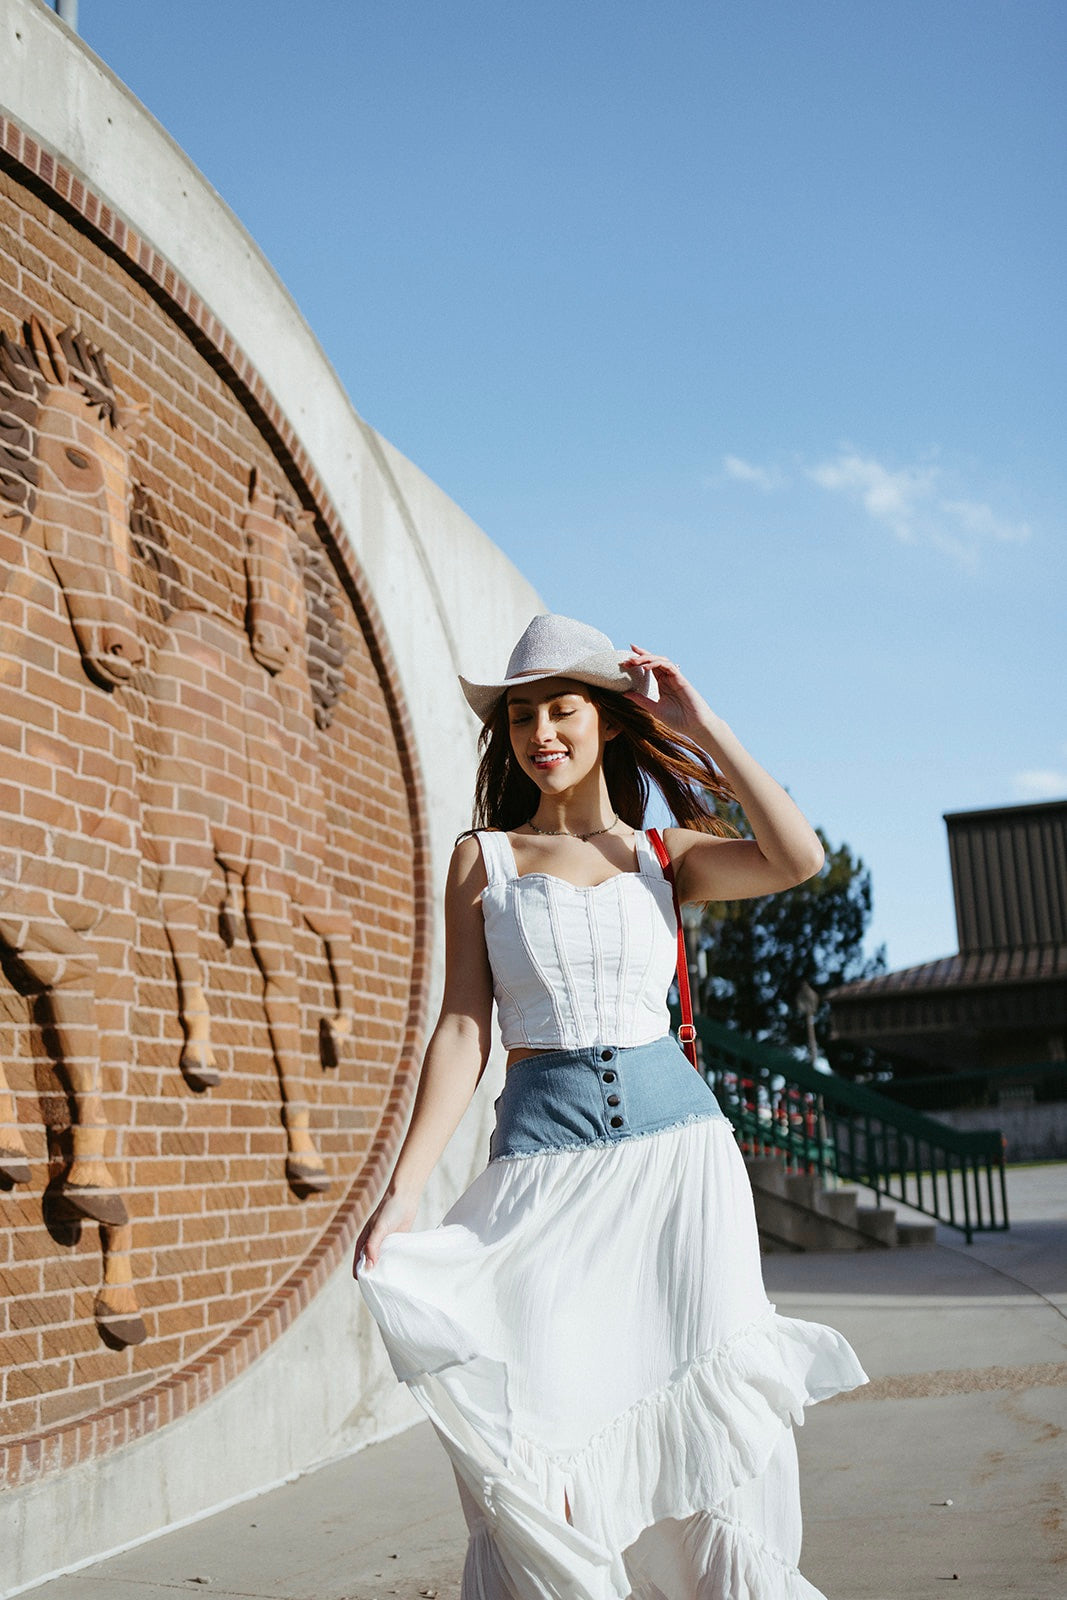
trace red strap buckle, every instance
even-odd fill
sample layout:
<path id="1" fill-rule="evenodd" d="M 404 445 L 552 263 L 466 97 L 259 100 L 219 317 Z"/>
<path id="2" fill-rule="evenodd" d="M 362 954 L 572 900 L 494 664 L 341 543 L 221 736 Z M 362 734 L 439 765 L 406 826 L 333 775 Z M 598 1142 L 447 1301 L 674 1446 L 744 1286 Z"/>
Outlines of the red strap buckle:
<path id="1" fill-rule="evenodd" d="M 682 1022 L 677 1029 L 677 1036 L 680 1042 L 684 1044 L 690 1044 L 695 1043 L 697 1036 L 697 1031 L 694 1024 Z"/>

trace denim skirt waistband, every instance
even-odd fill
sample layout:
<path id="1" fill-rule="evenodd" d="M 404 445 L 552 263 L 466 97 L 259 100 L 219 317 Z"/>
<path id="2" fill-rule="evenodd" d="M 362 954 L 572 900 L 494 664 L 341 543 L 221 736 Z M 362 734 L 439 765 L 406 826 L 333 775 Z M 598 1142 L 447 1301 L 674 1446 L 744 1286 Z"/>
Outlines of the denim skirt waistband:
<path id="1" fill-rule="evenodd" d="M 717 1099 L 699 1072 L 695 1071 L 675 1039 L 667 1034 L 651 1043 L 635 1046 L 602 1045 L 549 1052 L 526 1058 L 507 1069 L 504 1087 L 495 1105 L 496 1124 L 490 1143 L 489 1161 L 547 1151 L 617 1143 L 697 1119 L 724 1118 Z"/>

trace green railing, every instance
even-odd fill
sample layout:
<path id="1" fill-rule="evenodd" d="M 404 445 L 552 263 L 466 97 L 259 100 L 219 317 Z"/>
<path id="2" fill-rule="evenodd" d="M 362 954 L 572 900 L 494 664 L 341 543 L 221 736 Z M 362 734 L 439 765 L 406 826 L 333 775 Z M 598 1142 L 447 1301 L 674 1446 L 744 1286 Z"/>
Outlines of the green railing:
<path id="1" fill-rule="evenodd" d="M 695 1018 L 705 1076 L 732 1124 L 742 1149 L 751 1154 L 779 1153 L 790 1168 L 859 1183 L 874 1191 L 879 1203 L 884 1195 L 963 1232 L 969 1244 L 976 1232 L 1008 1229 L 1008 1216 L 1003 1141 L 998 1131 L 961 1131 L 837 1075 L 824 1073 L 780 1047 L 757 1041 L 699 1014 Z"/>

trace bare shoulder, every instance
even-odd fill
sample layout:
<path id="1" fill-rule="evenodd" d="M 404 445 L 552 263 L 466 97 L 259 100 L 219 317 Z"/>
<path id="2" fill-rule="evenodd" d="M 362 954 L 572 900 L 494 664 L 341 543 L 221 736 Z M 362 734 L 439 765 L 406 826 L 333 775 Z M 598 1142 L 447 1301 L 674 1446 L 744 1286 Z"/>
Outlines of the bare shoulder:
<path id="1" fill-rule="evenodd" d="M 469 865 L 481 857 L 481 850 L 476 833 L 472 831 L 461 836 L 455 844 L 452 855 L 452 863 L 461 867 Z"/>
<path id="2" fill-rule="evenodd" d="M 759 892 L 756 888 L 740 888 L 741 869 L 750 869 L 748 858 L 755 847 L 751 841 L 728 839 L 696 829 L 679 827 L 664 830 L 664 842 L 671 859 L 678 896 L 681 903 L 726 899 Z"/>
<path id="3" fill-rule="evenodd" d="M 487 886 L 487 875 L 479 841 L 474 833 L 469 833 L 460 838 L 454 847 L 450 861 L 448 875 L 448 886 L 450 891 L 454 891 L 461 895 L 478 894 Z"/>
<path id="4" fill-rule="evenodd" d="M 702 849 L 707 846 L 719 845 L 728 842 L 717 835 L 709 834 L 701 830 L 682 827 L 672 827 L 662 830 L 663 840 L 673 863 L 682 861 L 693 848 Z"/>

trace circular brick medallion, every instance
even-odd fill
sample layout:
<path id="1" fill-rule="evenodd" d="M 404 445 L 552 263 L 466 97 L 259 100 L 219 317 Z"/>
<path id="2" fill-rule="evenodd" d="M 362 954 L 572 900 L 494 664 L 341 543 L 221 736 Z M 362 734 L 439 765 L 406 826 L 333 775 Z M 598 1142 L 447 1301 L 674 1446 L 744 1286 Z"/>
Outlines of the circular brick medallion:
<path id="1" fill-rule="evenodd" d="M 10 688 L 0 759 L 0 1068 L 0 1274 L 9 1310 L 1 1340 L 7 1482 L 14 1483 L 115 1447 L 201 1402 L 269 1344 L 322 1284 L 350 1242 L 394 1151 L 407 1107 L 425 1000 L 423 941 L 429 894 L 420 787 L 403 699 L 374 603 L 312 465 L 257 374 L 174 271 L 45 150 L 0 118 L 0 328 L 5 340 L 0 367 L 0 534 L 6 583 L 0 594 L 0 665 Z"/>

